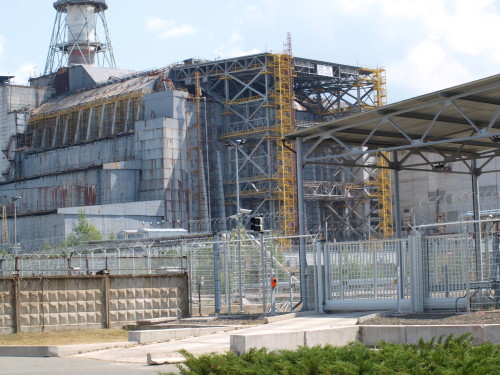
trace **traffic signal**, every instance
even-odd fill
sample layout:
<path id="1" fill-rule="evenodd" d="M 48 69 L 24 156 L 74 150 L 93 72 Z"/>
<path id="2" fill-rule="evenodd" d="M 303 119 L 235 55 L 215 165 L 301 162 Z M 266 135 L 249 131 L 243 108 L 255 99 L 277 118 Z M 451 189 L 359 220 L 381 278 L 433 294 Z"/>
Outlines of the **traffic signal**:
<path id="1" fill-rule="evenodd" d="M 263 218 L 261 217 L 252 217 L 250 220 L 251 226 L 251 230 L 257 232 L 263 232 Z"/>

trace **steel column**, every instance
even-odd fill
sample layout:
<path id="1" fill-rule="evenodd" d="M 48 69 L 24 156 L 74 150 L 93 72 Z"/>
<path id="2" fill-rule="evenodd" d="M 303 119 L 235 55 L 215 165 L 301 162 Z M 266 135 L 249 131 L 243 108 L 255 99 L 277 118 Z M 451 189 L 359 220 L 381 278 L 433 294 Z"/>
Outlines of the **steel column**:
<path id="1" fill-rule="evenodd" d="M 299 225 L 299 256 L 300 278 L 300 287 L 302 303 L 302 310 L 308 310 L 308 301 L 306 279 L 306 271 L 307 262 L 305 250 L 305 242 L 304 238 L 305 232 L 305 218 L 304 205 L 303 174 L 303 150 L 301 138 L 296 138 L 296 176 L 298 205 Z"/>
<path id="2" fill-rule="evenodd" d="M 479 184 L 478 180 L 481 173 L 481 169 L 477 168 L 477 161 L 475 158 L 472 162 L 472 190 L 473 192 L 472 197 L 474 221 L 475 254 L 476 267 L 477 281 L 482 281 L 483 279 L 482 257 L 481 246 L 481 239 L 482 235 L 481 230 L 480 215 L 479 188 Z"/>

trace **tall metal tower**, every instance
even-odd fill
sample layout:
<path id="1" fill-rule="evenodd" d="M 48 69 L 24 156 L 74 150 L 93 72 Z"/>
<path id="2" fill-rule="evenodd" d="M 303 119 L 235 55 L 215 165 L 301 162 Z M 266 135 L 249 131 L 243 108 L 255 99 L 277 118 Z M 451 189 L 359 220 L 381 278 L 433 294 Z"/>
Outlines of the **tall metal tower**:
<path id="1" fill-rule="evenodd" d="M 57 12 L 55 20 L 46 64 L 44 74 L 49 74 L 55 72 L 60 68 L 74 64 L 83 64 L 114 67 L 116 66 L 105 16 L 105 12 L 108 8 L 105 0 L 60 0 L 52 4 Z M 105 38 L 103 43 L 98 36 L 98 27 L 103 31 Z"/>

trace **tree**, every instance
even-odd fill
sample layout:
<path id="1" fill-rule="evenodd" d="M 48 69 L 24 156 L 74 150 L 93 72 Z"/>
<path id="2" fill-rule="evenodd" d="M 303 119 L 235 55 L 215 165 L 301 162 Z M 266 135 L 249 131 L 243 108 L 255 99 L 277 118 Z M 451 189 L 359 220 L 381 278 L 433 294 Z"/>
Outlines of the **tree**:
<path id="1" fill-rule="evenodd" d="M 78 211 L 78 225 L 73 225 L 72 232 L 68 236 L 65 241 L 65 245 L 70 247 L 78 245 L 82 242 L 102 240 L 102 235 L 94 224 L 88 221 L 86 217 L 85 211 L 86 210 L 82 209 Z"/>

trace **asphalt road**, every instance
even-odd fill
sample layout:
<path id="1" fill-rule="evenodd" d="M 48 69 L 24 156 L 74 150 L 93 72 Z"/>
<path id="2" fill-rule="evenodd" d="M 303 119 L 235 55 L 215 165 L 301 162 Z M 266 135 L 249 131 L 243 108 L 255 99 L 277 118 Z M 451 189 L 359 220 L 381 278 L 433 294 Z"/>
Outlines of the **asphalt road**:
<path id="1" fill-rule="evenodd" d="M 88 359 L 51 357 L 47 358 L 18 357 L 0 357 L 0 375 L 102 375 L 147 375 L 165 373 L 170 372 L 179 373 L 178 369 L 173 365 L 152 366 L 118 363 L 108 362 Z"/>

